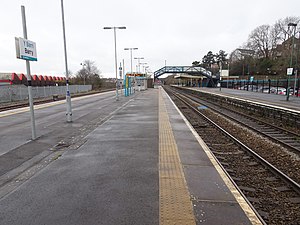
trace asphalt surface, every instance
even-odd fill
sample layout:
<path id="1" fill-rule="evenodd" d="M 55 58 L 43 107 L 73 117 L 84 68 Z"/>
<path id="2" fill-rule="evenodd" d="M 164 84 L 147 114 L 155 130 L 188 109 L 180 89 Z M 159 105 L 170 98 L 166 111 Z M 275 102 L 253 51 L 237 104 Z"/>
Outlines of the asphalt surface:
<path id="1" fill-rule="evenodd" d="M 10 169 L 14 167 L 19 168 L 22 160 L 18 163 L 13 160 L 17 153 L 25 161 L 45 151 L 54 152 L 61 151 L 61 156 L 54 159 L 42 169 L 38 170 L 26 179 L 16 179 L 3 184 L 6 189 L 0 200 L 0 224 L 8 225 L 13 224 L 31 225 L 52 224 L 58 225 L 81 224 L 158 224 L 158 200 L 159 192 L 157 163 L 158 159 L 158 137 L 157 90 L 138 93 L 134 97 L 124 98 L 116 102 L 113 95 L 102 97 L 89 97 L 82 101 L 74 102 L 74 122 L 70 124 L 64 122 L 64 112 L 57 112 L 63 105 L 43 109 L 37 113 L 38 132 L 40 136 L 39 140 L 25 143 L 29 133 L 20 131 L 20 137 L 14 144 L 8 144 L 6 138 L 1 145 L 12 149 L 4 149 L 0 158 L 5 157 L 13 166 L 8 163 L 1 167 L 2 177 L 5 176 L 5 167 Z M 7 131 L 15 134 L 23 126 L 10 117 L 2 117 L 1 121 L 6 118 L 1 124 L 12 122 L 12 127 Z M 23 113 L 20 119 L 26 118 L 27 113 Z M 22 183 L 17 186 L 12 185 L 16 182 Z M 14 116 L 19 117 L 20 113 Z"/>
<path id="2" fill-rule="evenodd" d="M 0 225 L 70 225 L 101 224 L 105 225 L 116 224 L 132 225 L 141 224 L 161 224 L 159 209 L 161 203 L 160 199 L 159 172 L 159 142 L 164 140 L 159 140 L 159 110 L 158 97 L 159 89 L 149 89 L 127 97 L 122 97 L 116 102 L 114 92 L 88 96 L 72 101 L 73 111 L 73 123 L 67 123 L 65 113 L 65 102 L 55 102 L 53 106 L 45 105 L 36 111 L 36 119 L 38 139 L 30 142 L 30 129 L 29 112 L 15 111 L 0 113 Z M 250 224 L 249 219 L 241 207 L 244 203 L 237 202 L 237 197 L 232 192 L 232 187 L 227 186 L 224 182 L 224 174 L 220 175 L 199 142 L 188 127 L 167 96 L 163 94 L 164 102 L 172 128 L 181 162 L 176 166 L 182 166 L 190 195 L 186 196 L 191 200 L 197 224 Z M 172 199 L 178 196 L 168 196 Z"/>
<path id="3" fill-rule="evenodd" d="M 248 225 L 252 224 L 240 206 L 245 203 L 238 203 L 232 192 L 235 189 L 227 186 L 221 176 L 218 172 L 206 153 L 205 153 L 203 148 L 195 138 L 191 131 L 187 127 L 184 121 L 170 101 L 166 101 L 167 110 L 175 139 L 177 144 L 181 162 L 185 173 L 185 177 L 193 204 L 194 213 L 198 224 L 207 224 L 211 225 L 220 224 L 239 224 Z"/>

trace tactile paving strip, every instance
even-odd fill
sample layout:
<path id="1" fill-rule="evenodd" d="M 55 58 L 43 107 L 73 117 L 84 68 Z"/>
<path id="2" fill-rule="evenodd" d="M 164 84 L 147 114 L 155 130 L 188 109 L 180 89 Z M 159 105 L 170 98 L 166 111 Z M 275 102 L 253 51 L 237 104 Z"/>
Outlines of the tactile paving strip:
<path id="1" fill-rule="evenodd" d="M 160 91 L 159 98 L 159 196 L 159 207 L 160 225 L 183 225 L 181 224 L 190 225 L 196 225 L 192 204 L 185 180 L 183 171 L 179 156 L 177 147 L 167 112 L 165 104 Z"/>

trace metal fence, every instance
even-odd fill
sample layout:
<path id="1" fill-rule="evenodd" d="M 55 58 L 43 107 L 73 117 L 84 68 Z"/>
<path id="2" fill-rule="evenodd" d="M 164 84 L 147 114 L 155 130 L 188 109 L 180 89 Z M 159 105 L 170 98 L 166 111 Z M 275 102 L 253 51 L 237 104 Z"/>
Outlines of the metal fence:
<path id="1" fill-rule="evenodd" d="M 28 99 L 28 89 L 26 86 L 22 85 L 9 85 L 7 86 L 0 86 L 0 102 L 8 102 L 24 100 Z M 66 86 L 40 86 L 35 87 L 32 87 L 32 92 L 33 98 L 45 98 L 50 97 L 54 95 L 65 95 L 66 93 Z M 71 85 L 69 86 L 70 90 L 70 93 L 73 94 L 82 92 L 86 92 L 92 90 L 92 85 Z"/>
<path id="2" fill-rule="evenodd" d="M 271 79 L 265 80 L 251 80 L 253 81 L 247 80 L 225 80 L 221 82 L 221 87 L 225 88 L 229 88 L 251 91 L 268 93 L 283 94 L 287 94 L 286 91 L 287 90 L 289 85 L 289 93 L 298 96 L 296 97 L 300 97 L 299 88 L 300 90 L 300 80 L 299 78 L 297 79 L 290 79 L 290 82 L 286 79 L 282 79 L 272 80 Z"/>

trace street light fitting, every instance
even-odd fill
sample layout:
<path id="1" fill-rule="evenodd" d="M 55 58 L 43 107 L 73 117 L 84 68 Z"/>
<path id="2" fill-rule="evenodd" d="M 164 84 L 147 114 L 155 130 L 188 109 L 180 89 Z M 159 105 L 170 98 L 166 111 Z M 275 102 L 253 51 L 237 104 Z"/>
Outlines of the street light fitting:
<path id="1" fill-rule="evenodd" d="M 138 50 L 138 48 L 124 48 L 124 50 Z"/>
<path id="2" fill-rule="evenodd" d="M 126 29 L 126 27 L 124 26 L 122 27 L 105 27 L 102 29 L 113 29 L 114 31 L 114 41 L 115 57 L 115 63 L 116 79 L 116 98 L 117 102 L 119 100 L 118 91 L 119 82 L 118 77 L 118 72 L 117 57 L 117 50 L 116 35 L 116 30 L 119 29 Z"/>
<path id="3" fill-rule="evenodd" d="M 293 55 L 294 45 L 294 41 L 296 33 L 296 29 L 297 25 L 296 23 L 289 23 L 288 25 L 288 29 L 291 26 L 295 27 L 294 28 L 294 34 L 292 40 L 291 55 L 289 68 L 293 68 Z M 287 94 L 286 92 L 287 97 L 286 100 L 289 101 L 290 89 L 290 75 L 286 74 L 288 75 L 287 90 Z"/>
<path id="4" fill-rule="evenodd" d="M 126 29 L 126 27 L 105 27 L 102 29 Z"/>
<path id="5" fill-rule="evenodd" d="M 288 26 L 292 26 L 296 27 L 298 25 L 295 23 L 289 23 Z"/>

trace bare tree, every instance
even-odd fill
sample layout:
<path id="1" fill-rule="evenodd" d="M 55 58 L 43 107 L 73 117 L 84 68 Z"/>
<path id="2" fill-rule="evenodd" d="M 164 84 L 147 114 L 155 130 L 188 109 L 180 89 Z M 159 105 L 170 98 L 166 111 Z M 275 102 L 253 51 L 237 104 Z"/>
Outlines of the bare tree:
<path id="1" fill-rule="evenodd" d="M 84 60 L 82 64 L 81 62 L 82 67 L 76 74 L 74 78 L 74 82 L 78 84 L 84 84 L 82 83 L 94 85 L 93 86 L 93 88 L 99 88 L 101 85 L 101 72 L 97 67 L 95 62 L 90 60 Z"/>
<path id="2" fill-rule="evenodd" d="M 84 60 L 82 64 L 81 63 L 82 67 L 76 74 L 76 77 L 79 78 L 84 79 L 87 83 L 91 83 L 91 81 L 94 75 L 98 75 L 100 78 L 101 72 L 97 67 L 95 62 L 90 60 Z"/>
<path id="3" fill-rule="evenodd" d="M 300 22 L 300 18 L 298 17 L 287 17 L 283 19 L 280 19 L 275 23 L 274 28 L 276 31 L 278 43 L 284 42 L 285 41 L 290 37 L 291 37 L 293 31 L 290 29 L 289 28 L 288 24 L 291 23 L 297 24 Z M 297 27 L 297 32 L 299 32 L 300 30 L 300 26 Z"/>
<path id="4" fill-rule="evenodd" d="M 255 52 L 258 57 L 263 58 L 270 58 L 270 53 L 272 48 L 276 46 L 273 46 L 272 35 L 272 27 L 271 29 L 270 25 L 261 25 L 253 30 L 249 36 L 247 44 L 247 47 Z"/>

